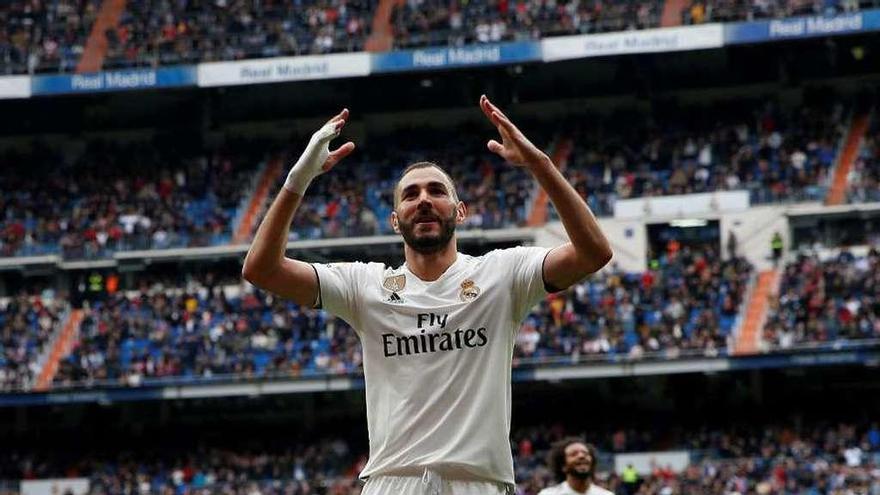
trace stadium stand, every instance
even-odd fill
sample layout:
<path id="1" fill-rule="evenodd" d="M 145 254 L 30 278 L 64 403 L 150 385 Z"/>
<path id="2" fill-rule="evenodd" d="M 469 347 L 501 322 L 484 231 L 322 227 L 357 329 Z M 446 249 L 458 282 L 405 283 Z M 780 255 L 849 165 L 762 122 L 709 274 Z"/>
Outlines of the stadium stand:
<path id="1" fill-rule="evenodd" d="M 521 329 L 515 354 L 521 363 L 549 358 L 589 359 L 591 355 L 605 355 L 607 359 L 624 358 L 639 358 L 658 354 L 668 359 L 691 353 L 712 356 L 726 353 L 731 333 L 739 313 L 752 270 L 748 262 L 741 258 L 721 261 L 718 253 L 709 249 L 703 252 L 686 247 L 679 252 L 664 253 L 653 263 L 654 267 L 641 273 L 625 273 L 619 270 L 607 270 L 572 288 L 564 294 L 550 296 L 529 315 Z"/>
<path id="2" fill-rule="evenodd" d="M 105 382 L 135 386 L 145 383 L 187 380 L 208 380 L 215 376 L 244 378 L 269 375 L 290 376 L 353 372 L 360 364 L 360 350 L 356 335 L 348 326 L 321 311 L 305 309 L 258 291 L 247 285 L 219 287 L 209 273 L 203 280 L 194 280 L 182 287 L 167 287 L 160 283 L 143 284 L 143 289 L 130 294 L 120 292 L 94 304 L 84 319 L 80 332 L 81 339 L 71 355 L 61 363 L 56 385 L 90 384 Z"/>
<path id="3" fill-rule="evenodd" d="M 873 129 L 866 135 L 857 158 L 848 178 L 847 201 L 852 203 L 871 202 L 880 201 L 880 126 L 875 119 Z"/>
<path id="4" fill-rule="evenodd" d="M 33 385 L 40 368 L 39 358 L 51 336 L 58 326 L 67 307 L 64 299 L 56 296 L 52 290 L 47 290 L 40 294 L 30 294 L 24 292 L 14 297 L 5 298 L 0 303 L 0 391 L 30 389 Z"/>
<path id="5" fill-rule="evenodd" d="M 662 2 L 656 1 L 641 2 L 621 1 L 585 2 L 578 1 L 549 3 L 531 0 L 512 2 L 504 0 L 496 2 L 477 2 L 422 0 L 405 2 L 395 13 L 394 21 L 396 46 L 403 48 L 443 45 L 459 46 L 464 44 L 537 39 L 544 37 L 650 28 L 658 26 Z"/>
<path id="6" fill-rule="evenodd" d="M 217 2 L 194 0 L 171 2 L 152 0 L 129 0 L 117 25 L 106 30 L 107 49 L 102 68 L 112 69 L 341 52 L 363 51 L 378 4 L 377 0 L 324 0 L 301 3 L 225 1 Z M 627 0 L 548 2 L 533 0 L 516 1 L 459 1 L 413 0 L 399 3 L 391 16 L 395 48 L 406 48 L 538 39 L 552 36 L 632 30 L 659 27 L 664 1 L 634 2 Z M 85 42 L 101 4 L 91 0 L 46 2 L 35 0 L 17 0 L 0 5 L 0 73 L 73 72 L 84 51 Z M 824 2 L 783 1 L 779 2 L 754 1 L 742 2 L 697 0 L 684 5 L 681 24 L 695 24 L 848 12 L 877 7 L 877 0 L 831 0 Z"/>
<path id="7" fill-rule="evenodd" d="M 73 72 L 83 52 L 86 39 L 97 15 L 100 2 L 95 0 L 62 0 L 52 1 L 30 0 L 13 0 L 0 3 L 0 75 L 42 72 Z"/>
<path id="8" fill-rule="evenodd" d="M 228 2 L 190 1 L 180 2 L 167 2 L 151 0 L 134 0 L 129 2 L 118 27 L 107 32 L 109 47 L 105 67 L 121 67 L 148 66 L 340 52 L 362 51 L 375 1 L 371 0 L 324 0 L 295 3 L 274 1 L 253 3 L 236 0 Z"/>
<path id="9" fill-rule="evenodd" d="M 548 468 L 547 456 L 553 443 L 575 432 L 596 443 L 600 453 L 596 482 L 618 494 L 662 495 L 672 493 L 686 495 L 722 495 L 732 493 L 873 493 L 880 488 L 880 477 L 876 471 L 880 454 L 880 431 L 876 423 L 796 426 L 790 424 L 743 428 L 701 428 L 695 432 L 682 429 L 662 435 L 655 432 L 626 429 L 581 432 L 552 422 L 513 431 L 511 446 L 517 468 L 517 494 L 534 495 L 543 488 L 557 482 Z M 200 446 L 196 448 L 94 453 L 84 458 L 65 452 L 22 453 L 8 450 L 1 454 L 0 479 L 33 479 L 59 476 L 87 477 L 92 485 L 90 493 L 171 493 L 285 494 L 289 495 L 322 494 L 347 495 L 360 492 L 356 477 L 367 456 L 344 437 L 326 437 L 313 442 L 294 443 L 285 448 L 235 449 Z M 634 491 L 625 486 L 612 464 L 615 453 L 686 450 L 692 461 L 680 471 L 658 464 L 651 473 L 640 476 Z"/>
<path id="10" fill-rule="evenodd" d="M 763 19 L 767 18 L 774 19 L 797 16 L 822 15 L 831 15 L 847 12 L 854 12 L 861 9 L 874 8 L 878 6 L 876 0 L 831 0 L 820 2 L 794 0 L 737 2 L 729 0 L 696 0 L 690 2 L 682 12 L 682 24 L 697 24 L 709 22 L 726 22 Z"/>
<path id="11" fill-rule="evenodd" d="M 3 192 L 0 203 L 3 216 L 0 220 L 0 252 L 3 256 L 57 254 L 73 259 L 105 257 L 118 250 L 149 249 L 223 244 L 229 242 L 232 226 L 243 195 L 266 148 L 239 143 L 213 149 L 204 149 L 180 139 L 171 141 L 122 144 L 101 140 L 91 141 L 78 150 L 37 145 L 28 153 L 11 150 L 0 156 L 0 188 Z"/>
<path id="12" fill-rule="evenodd" d="M 878 37 L 875 12 L 838 16 L 801 37 L 762 31 L 760 38 L 723 36 L 725 47 L 652 53 L 665 35 L 626 36 L 639 52 L 559 61 L 445 67 L 351 78 L 210 87 L 157 87 L 65 95 L 60 87 L 1 102 L 4 130 L 0 134 L 0 495 L 24 493 L 19 482 L 71 477 L 88 479 L 91 494 L 355 495 L 361 491 L 357 477 L 367 458 L 361 347 L 355 332 L 339 318 L 277 298 L 240 280 L 243 251 L 316 120 L 342 105 L 351 106 L 353 119 L 346 131 L 358 148 L 338 169 L 314 181 L 294 219 L 289 239 L 295 242 L 289 253 L 308 261 L 375 260 L 400 262 L 398 245 L 384 239 L 345 239 L 389 234 L 393 184 L 406 163 L 433 160 L 448 168 L 469 211 L 462 250 L 476 252 L 524 242 L 548 247 L 564 240 L 553 207 L 539 208 L 534 178 L 485 151 L 494 128 L 466 122 L 475 96 L 486 91 L 559 164 L 615 241 L 615 265 L 534 306 L 512 346 L 511 446 L 519 495 L 533 495 L 557 481 L 546 458 L 552 443 L 573 433 L 599 446 L 598 483 L 619 495 L 880 495 L 880 435 L 876 370 L 880 357 L 880 230 L 880 125 L 876 115 Z M 515 0 L 252 0 L 0 0 L 0 75 L 68 73 L 83 69 L 86 58 L 108 70 L 361 51 L 473 45 L 699 24 L 849 13 L 880 8 L 880 0 Z M 686 197 L 678 214 L 658 214 L 652 198 L 637 218 L 612 218 L 620 200 L 733 190 L 748 192 L 749 206 L 716 204 L 694 209 Z M 613 467 L 619 454 L 676 451 L 688 457 L 681 470 L 658 463 L 629 484 Z M 737 353 L 750 301 L 763 302 L 747 352 Z M 124 10 L 116 25 L 94 29 L 109 2 Z M 382 4 L 388 44 L 374 43 Z M 666 242 L 674 226 L 700 237 Z M 97 38 L 106 38 L 107 53 L 89 53 Z M 770 272 L 769 281 L 757 291 L 756 275 Z M 675 35 L 679 49 L 692 40 Z M 176 111 L 193 116 L 175 123 Z"/>
<path id="13" fill-rule="evenodd" d="M 4 215 L 0 222 L 0 256 L 59 253 L 68 258 L 101 258 L 120 250 L 216 245 L 230 243 L 235 221 L 260 168 L 283 145 L 276 141 L 231 141 L 213 149 L 174 140 L 165 143 L 117 145 L 95 140 L 77 154 L 63 154 L 57 149 L 36 146 L 31 152 L 7 152 L 0 160 L 4 164 L 0 179 Z M 581 116 L 591 122 L 589 132 L 572 117 L 549 127 L 536 121 L 534 140 L 554 148 L 565 138 L 574 143 L 566 174 L 598 215 L 611 215 L 617 199 L 738 189 L 749 190 L 752 204 L 822 200 L 848 113 L 840 102 L 826 95 L 793 110 L 764 101 L 714 101 L 712 112 L 703 107 L 670 108 L 647 113 L 622 110 L 608 116 Z M 359 171 L 357 175 L 333 172 L 316 181 L 295 219 L 291 240 L 388 234 L 394 181 L 405 164 L 428 159 L 447 167 L 459 186 L 459 196 L 469 205 L 469 217 L 463 229 L 525 226 L 533 203 L 534 181 L 523 170 L 509 166 L 484 151 L 483 128 L 467 124 L 449 130 L 417 128 L 368 137 L 345 167 Z M 850 201 L 871 201 L 876 165 L 872 141 L 868 141 L 854 170 L 862 186 L 853 186 Z M 281 166 L 276 187 L 280 187 L 287 170 Z M 115 173 L 102 172 L 110 164 Z M 259 224 L 260 216 L 255 217 L 252 228 Z M 645 123 L 634 128 L 632 121 Z"/>
<path id="14" fill-rule="evenodd" d="M 61 361 L 55 380 L 55 387 L 158 384 L 253 378 L 266 376 L 283 377 L 359 373 L 362 359 L 358 337 L 346 323 L 319 310 L 306 309 L 240 283 L 210 273 L 175 283 L 171 280 L 141 281 L 136 290 L 122 290 L 90 301 L 71 354 Z M 528 316 L 518 337 L 514 366 L 524 366 L 552 362 L 653 358 L 668 359 L 691 354 L 714 356 L 726 353 L 751 273 L 751 266 L 742 258 L 721 261 L 713 250 L 700 251 L 685 247 L 680 251 L 660 254 L 651 270 L 633 274 L 614 269 L 547 299 Z"/>
<path id="15" fill-rule="evenodd" d="M 802 254 L 785 266 L 778 298 L 773 298 L 763 336 L 765 347 L 773 349 L 788 349 L 806 344 L 821 344 L 838 343 L 855 340 L 880 338 L 880 254 L 875 246 L 863 255 L 857 256 L 844 249 L 836 256 L 826 260 L 814 254 Z"/>
<path id="16" fill-rule="evenodd" d="M 711 109 L 703 107 L 659 109 L 648 116 L 624 112 L 577 129 L 572 133 L 575 146 L 567 169 L 572 182 L 599 215 L 611 215 L 616 199 L 742 189 L 748 190 L 752 204 L 821 200 L 844 128 L 845 110 L 839 102 L 820 97 L 797 109 L 786 109 L 767 101 L 727 101 L 713 102 Z M 634 128 L 633 122 L 645 123 Z"/>
<path id="17" fill-rule="evenodd" d="M 625 486 L 618 473 L 603 471 L 603 465 L 599 466 L 600 484 L 618 494 L 633 493 L 648 495 L 674 494 L 691 495 L 704 494 L 806 492 L 833 493 L 864 489 L 869 486 L 880 487 L 880 479 L 874 471 L 880 446 L 880 432 L 875 425 L 836 424 L 798 429 L 792 425 L 719 429 L 705 427 L 696 429 L 682 428 L 667 434 L 629 429 L 619 429 L 596 438 L 595 432 L 587 431 L 579 434 L 596 443 L 602 457 L 607 458 L 615 453 L 684 449 L 690 453 L 691 463 L 679 473 L 664 465 L 656 465 L 651 473 L 641 477 L 635 490 Z M 525 494 L 535 494 L 543 487 L 555 482 L 546 465 L 546 452 L 553 442 L 565 436 L 565 429 L 557 425 L 543 425 L 515 433 L 512 437 L 517 458 L 519 487 Z"/>
<path id="18" fill-rule="evenodd" d="M 388 219 L 393 208 L 393 188 L 403 168 L 410 163 L 427 160 L 443 165 L 456 182 L 460 199 L 468 205 L 468 217 L 463 229 L 480 228 L 486 229 L 521 226 L 525 220 L 534 182 L 523 170 L 507 165 L 490 154 L 483 152 L 485 128 L 472 125 L 464 125 L 451 130 L 423 129 L 408 129 L 389 136 L 378 136 L 369 140 L 364 147 L 363 156 L 357 156 L 343 166 L 360 171 L 356 177 L 340 169 L 323 176 L 314 182 L 313 193 L 305 197 L 292 229 L 294 238 L 307 239 L 361 235 L 390 234 L 391 230 Z M 279 177 L 279 188 L 287 171 Z"/>

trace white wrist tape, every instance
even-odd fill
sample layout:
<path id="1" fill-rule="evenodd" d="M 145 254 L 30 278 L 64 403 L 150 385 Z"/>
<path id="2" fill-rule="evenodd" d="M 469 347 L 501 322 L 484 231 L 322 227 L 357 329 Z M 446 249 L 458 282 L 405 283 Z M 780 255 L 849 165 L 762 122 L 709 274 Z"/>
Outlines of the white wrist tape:
<path id="1" fill-rule="evenodd" d="M 313 134 L 305 150 L 298 160 L 291 169 L 283 186 L 290 191 L 302 195 L 313 179 L 323 172 L 322 167 L 329 155 L 329 142 L 339 135 L 340 122 L 326 124 Z"/>

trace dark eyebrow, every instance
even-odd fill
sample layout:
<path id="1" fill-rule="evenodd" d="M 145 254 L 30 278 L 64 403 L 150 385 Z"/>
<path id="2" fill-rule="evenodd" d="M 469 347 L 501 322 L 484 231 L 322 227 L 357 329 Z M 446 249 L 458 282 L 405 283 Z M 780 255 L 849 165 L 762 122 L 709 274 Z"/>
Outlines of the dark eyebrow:
<path id="1" fill-rule="evenodd" d="M 446 184 L 441 181 L 430 181 L 432 182 L 428 183 L 428 187 L 433 187 L 438 186 L 443 187 L 444 191 L 448 191 Z"/>
<path id="2" fill-rule="evenodd" d="M 414 189 L 418 189 L 418 186 L 415 184 L 413 184 L 406 187 L 401 190 L 401 196 L 402 196 L 411 191 Z"/>
<path id="3" fill-rule="evenodd" d="M 427 183 L 426 187 L 437 187 L 437 186 L 441 187 L 444 191 L 448 193 L 448 187 L 441 181 L 432 181 Z M 402 196 L 414 189 L 418 190 L 419 184 L 412 184 L 405 187 L 401 190 L 401 196 Z"/>

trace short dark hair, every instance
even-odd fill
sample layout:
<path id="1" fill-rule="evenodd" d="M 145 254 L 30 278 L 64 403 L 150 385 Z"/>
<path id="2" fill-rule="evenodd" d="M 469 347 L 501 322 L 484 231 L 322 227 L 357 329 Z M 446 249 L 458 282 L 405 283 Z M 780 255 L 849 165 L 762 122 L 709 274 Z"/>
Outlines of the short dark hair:
<path id="1" fill-rule="evenodd" d="M 592 480 L 596 468 L 598 451 L 595 446 L 586 442 L 583 438 L 571 436 L 561 439 L 553 444 L 548 455 L 548 463 L 551 471 L 560 483 L 566 479 L 566 474 L 564 473 L 565 461 L 565 451 L 567 447 L 573 444 L 578 443 L 585 445 L 591 458 L 590 480 Z"/>
<path id="2" fill-rule="evenodd" d="M 446 177 L 453 189 L 451 192 L 456 200 L 460 199 L 456 190 L 456 186 L 455 182 L 449 174 L 440 166 L 437 163 L 429 161 L 419 161 L 408 165 L 403 171 L 396 182 L 393 192 L 393 204 L 395 209 L 399 202 L 398 197 L 398 189 L 403 178 L 410 172 L 414 170 L 426 168 L 435 168 L 441 172 Z"/>

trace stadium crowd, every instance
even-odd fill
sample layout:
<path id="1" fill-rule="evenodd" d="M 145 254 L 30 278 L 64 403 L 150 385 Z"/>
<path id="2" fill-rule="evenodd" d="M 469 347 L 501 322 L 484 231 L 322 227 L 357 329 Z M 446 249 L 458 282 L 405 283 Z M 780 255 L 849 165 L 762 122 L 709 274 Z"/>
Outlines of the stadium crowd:
<path id="1" fill-rule="evenodd" d="M 354 372 L 361 363 L 360 350 L 355 333 L 340 320 L 330 317 L 323 311 L 307 309 L 255 289 L 248 285 L 218 286 L 210 274 L 203 280 L 193 280 L 181 287 L 144 283 L 141 290 L 128 293 L 121 291 L 93 303 L 81 325 L 80 338 L 72 354 L 61 363 L 56 384 L 87 384 L 106 380 L 129 385 L 140 385 L 144 379 L 207 379 L 219 375 L 231 375 L 241 378 L 275 374 L 284 376 Z"/>
<path id="2" fill-rule="evenodd" d="M 787 110 L 769 102 L 715 102 L 711 110 L 698 107 L 659 110 L 648 116 L 621 111 L 608 118 L 591 121 L 589 126 L 572 128 L 567 134 L 575 145 L 566 170 L 571 181 L 597 214 L 611 215 L 616 200 L 674 194 L 686 194 L 724 190 L 748 189 L 752 203 L 811 201 L 823 199 L 838 143 L 845 129 L 845 112 L 842 105 L 830 102 L 810 102 L 795 110 Z M 633 126 L 631 122 L 645 122 L 640 126 Z"/>
<path id="3" fill-rule="evenodd" d="M 229 242 L 235 217 L 242 212 L 241 203 L 257 176 L 257 166 L 281 146 L 279 142 L 229 142 L 217 149 L 189 144 L 187 149 L 177 143 L 147 143 L 124 145 L 93 141 L 77 154 L 41 146 L 26 152 L 9 151 L 0 157 L 0 256 L 59 253 L 69 258 L 105 257 L 116 250 L 215 245 Z M 616 200 L 650 196 L 747 189 L 753 203 L 822 200 L 846 113 L 840 104 L 809 103 L 796 110 L 784 110 L 768 103 L 717 102 L 711 113 L 698 107 L 635 114 L 626 110 L 590 119 L 589 131 L 572 118 L 551 126 L 539 123 L 525 124 L 533 140 L 554 149 L 569 140 L 574 144 L 565 173 L 598 215 L 612 215 Z M 456 181 L 460 198 L 468 204 L 469 214 L 463 229 L 524 226 L 532 205 L 535 182 L 524 170 L 504 164 L 485 150 L 483 127 L 466 124 L 443 130 L 419 128 L 372 136 L 360 142 L 358 152 L 334 171 L 314 182 L 295 218 L 291 240 L 389 234 L 393 185 L 404 164 L 427 159 L 444 165 Z M 850 196 L 852 201 L 868 201 L 876 196 L 876 153 L 871 140 L 863 149 Z M 287 172 L 282 166 L 277 188 Z"/>
<path id="4" fill-rule="evenodd" d="M 0 75 L 19 74 L 41 72 L 73 72 L 83 53 L 86 40 L 99 11 L 101 2 L 96 0 L 8 0 L 0 3 Z"/>
<path id="5" fill-rule="evenodd" d="M 507 165 L 485 151 L 485 129 L 467 123 L 452 130 L 422 129 L 401 130 L 390 136 L 371 137 L 358 152 L 335 169 L 312 183 L 294 220 L 291 235 L 293 239 L 344 237 L 393 233 L 388 221 L 393 207 L 393 188 L 405 164 L 426 160 L 442 164 L 455 180 L 459 198 L 468 205 L 468 217 L 462 229 L 480 228 L 485 229 L 522 226 L 525 222 L 535 184 L 529 174 L 520 168 Z M 279 178 L 278 188 L 286 176 L 286 169 Z M 549 142 L 551 135 L 539 137 Z M 346 173 L 357 169 L 357 174 Z"/>
<path id="6" fill-rule="evenodd" d="M 122 67 L 167 65 L 339 52 L 363 51 L 366 36 L 377 2 L 373 0 L 314 0 L 302 2 L 221 0 L 217 1 L 188 0 L 171 2 L 158 0 L 130 0 L 118 26 L 106 33 L 109 47 L 105 67 Z"/>
<path id="7" fill-rule="evenodd" d="M 775 19 L 797 16 L 828 16 L 838 14 L 855 12 L 861 9 L 877 8 L 880 4 L 875 0 L 755 0 L 744 2 L 729 0 L 691 0 L 682 11 L 682 24 L 698 24 L 710 22 L 724 22 L 747 21 L 770 18 Z"/>
<path id="8" fill-rule="evenodd" d="M 37 145 L 28 153 L 10 150 L 0 156 L 0 256 L 60 254 L 67 258 L 86 258 L 105 257 L 118 250 L 135 249 L 156 249 L 229 243 L 232 223 L 248 183 L 253 180 L 260 155 L 267 149 L 261 148 L 256 156 L 250 155 L 246 145 L 223 147 L 212 150 L 190 149 L 178 139 L 171 142 L 151 142 L 124 144 L 92 140 L 75 153 L 71 149 Z"/>
<path id="9" fill-rule="evenodd" d="M 595 442 L 599 450 L 595 482 L 617 494 L 662 495 L 725 495 L 733 493 L 788 494 L 875 495 L 880 492 L 880 429 L 877 424 L 837 424 L 797 428 L 790 425 L 741 428 L 700 428 L 694 433 L 681 428 L 671 432 L 625 429 L 579 432 L 586 440 Z M 309 494 L 347 495 L 360 493 L 360 482 L 355 478 L 367 459 L 365 451 L 343 438 L 327 438 L 275 448 L 248 449 L 198 447 L 178 450 L 171 448 L 146 452 L 82 453 L 61 451 L 23 454 L 13 449 L 0 452 L 0 479 L 34 479 L 63 476 L 89 478 L 92 494 L 203 493 L 304 495 Z M 534 495 L 543 488 L 557 482 L 549 457 L 552 445 L 579 429 L 550 424 L 520 428 L 511 435 L 518 495 Z M 621 452 L 687 450 L 691 461 L 682 471 L 657 463 L 651 473 L 641 473 L 634 483 L 613 472 L 613 456 Z"/>
<path id="10" fill-rule="evenodd" d="M 364 51 L 378 4 L 377 0 L 311 0 L 303 2 L 220 0 L 128 0 L 117 24 L 104 32 L 107 44 L 103 68 L 111 69 L 340 52 Z M 409 0 L 396 4 L 391 19 L 394 47 L 404 48 L 537 39 L 552 36 L 632 30 L 659 27 L 665 2 L 654 0 L 643 2 L 617 0 L 548 2 L 539 0 L 484 0 L 472 1 Z M 100 2 L 89 0 L 14 0 L 0 4 L 0 73 L 72 72 L 83 54 L 85 44 L 100 9 Z M 826 15 L 877 7 L 877 0 L 796 0 L 735 2 L 731 0 L 693 0 L 682 10 L 682 24 L 735 21 L 803 15 Z"/>
<path id="11" fill-rule="evenodd" d="M 50 290 L 41 295 L 23 293 L 17 296 L 0 301 L 0 391 L 13 390 L 26 390 L 33 386 L 40 368 L 38 361 L 41 353 L 62 319 L 66 306 L 66 301 L 54 295 Z"/>
<path id="12" fill-rule="evenodd" d="M 517 338 L 515 356 L 519 364 L 563 357 L 567 360 L 588 359 L 592 356 L 600 356 L 604 359 L 630 359 L 659 354 L 666 358 L 674 358 L 686 353 L 715 356 L 725 353 L 749 283 L 752 267 L 744 258 L 736 258 L 722 261 L 718 253 L 709 247 L 703 251 L 687 247 L 662 253 L 651 264 L 651 268 L 641 273 L 627 273 L 614 269 L 597 274 L 565 292 L 552 295 L 540 304 L 526 319 Z"/>
<path id="13" fill-rule="evenodd" d="M 121 291 L 93 300 L 87 309 L 73 353 L 63 360 L 55 380 L 56 386 L 91 386 L 103 384 L 137 385 L 181 380 L 238 379 L 265 376 L 301 376 L 358 372 L 362 363 L 360 344 L 355 333 L 346 323 L 319 310 L 300 307 L 244 284 L 228 284 L 211 274 L 179 284 L 143 282 L 138 290 Z M 638 359 L 647 356 L 673 358 L 687 352 L 713 356 L 724 353 L 750 278 L 751 266 L 741 258 L 721 262 L 714 251 L 696 252 L 686 247 L 679 252 L 665 253 L 644 273 L 627 273 L 617 270 L 594 277 L 562 293 L 552 295 L 528 316 L 517 339 L 515 366 L 525 366 L 537 362 L 594 359 L 605 360 Z"/>
<path id="14" fill-rule="evenodd" d="M 596 438 L 596 432 L 581 432 L 580 436 L 595 442 L 600 452 L 599 483 L 619 495 L 726 495 L 734 493 L 783 494 L 847 494 L 854 493 L 870 495 L 880 492 L 880 431 L 876 423 L 859 425 L 843 423 L 798 429 L 789 425 L 712 428 L 708 427 L 692 428 L 677 427 L 670 431 L 641 431 L 633 429 L 614 429 Z M 558 438 L 564 438 L 565 429 L 557 425 L 526 428 L 512 435 L 520 493 L 534 495 L 543 487 L 555 482 L 545 460 L 548 449 Z M 684 469 L 676 472 L 669 465 L 655 464 L 651 473 L 643 473 L 634 485 L 610 468 L 613 454 L 631 452 L 652 452 L 665 450 L 687 450 L 691 463 Z"/>
<path id="15" fill-rule="evenodd" d="M 246 285 L 210 273 L 181 282 L 141 280 L 139 287 L 96 296 L 86 306 L 85 315 L 73 353 L 62 361 L 55 382 L 57 386 L 131 385 L 200 380 L 358 373 L 362 358 L 356 333 L 344 322 L 321 311 L 301 307 Z M 523 322 L 514 351 L 514 367 L 551 362 L 567 363 L 588 360 L 671 359 L 685 355 L 723 356 L 730 345 L 731 332 L 740 313 L 753 268 L 742 258 L 722 260 L 714 249 L 699 250 L 685 246 L 678 251 L 661 253 L 643 273 L 628 273 L 612 268 L 541 302 Z M 802 255 L 784 268 L 779 296 L 772 299 L 763 335 L 766 350 L 784 350 L 800 345 L 827 345 L 862 339 L 880 339 L 880 289 L 880 256 L 875 246 L 864 256 L 856 257 L 845 251 L 834 259 L 821 261 L 814 255 Z M 1 315 L 4 331 L 0 349 L 2 390 L 22 389 L 31 383 L 41 345 L 55 329 L 68 302 L 63 297 L 22 296 L 8 300 Z"/>
<path id="16" fill-rule="evenodd" d="M 875 244 L 865 256 L 855 256 L 845 249 L 833 259 L 820 260 L 818 256 L 810 253 L 800 254 L 796 260 L 786 266 L 783 272 L 778 298 L 772 298 L 763 336 L 766 347 L 772 349 L 786 349 L 807 343 L 816 344 L 837 343 L 859 339 L 880 338 L 880 254 Z"/>
<path id="17" fill-rule="evenodd" d="M 664 2 L 657 0 L 638 2 L 626 0 L 547 2 L 536 0 L 524 0 L 512 2 L 508 0 L 490 1 L 473 1 L 409 0 L 394 12 L 395 46 L 403 48 L 444 45 L 459 46 L 472 43 L 530 40 L 553 36 L 631 30 L 658 27 Z"/>
<path id="18" fill-rule="evenodd" d="M 880 123 L 875 122 L 873 128 L 865 137 L 856 160 L 848 178 L 847 200 L 854 203 L 863 202 L 880 202 Z"/>

